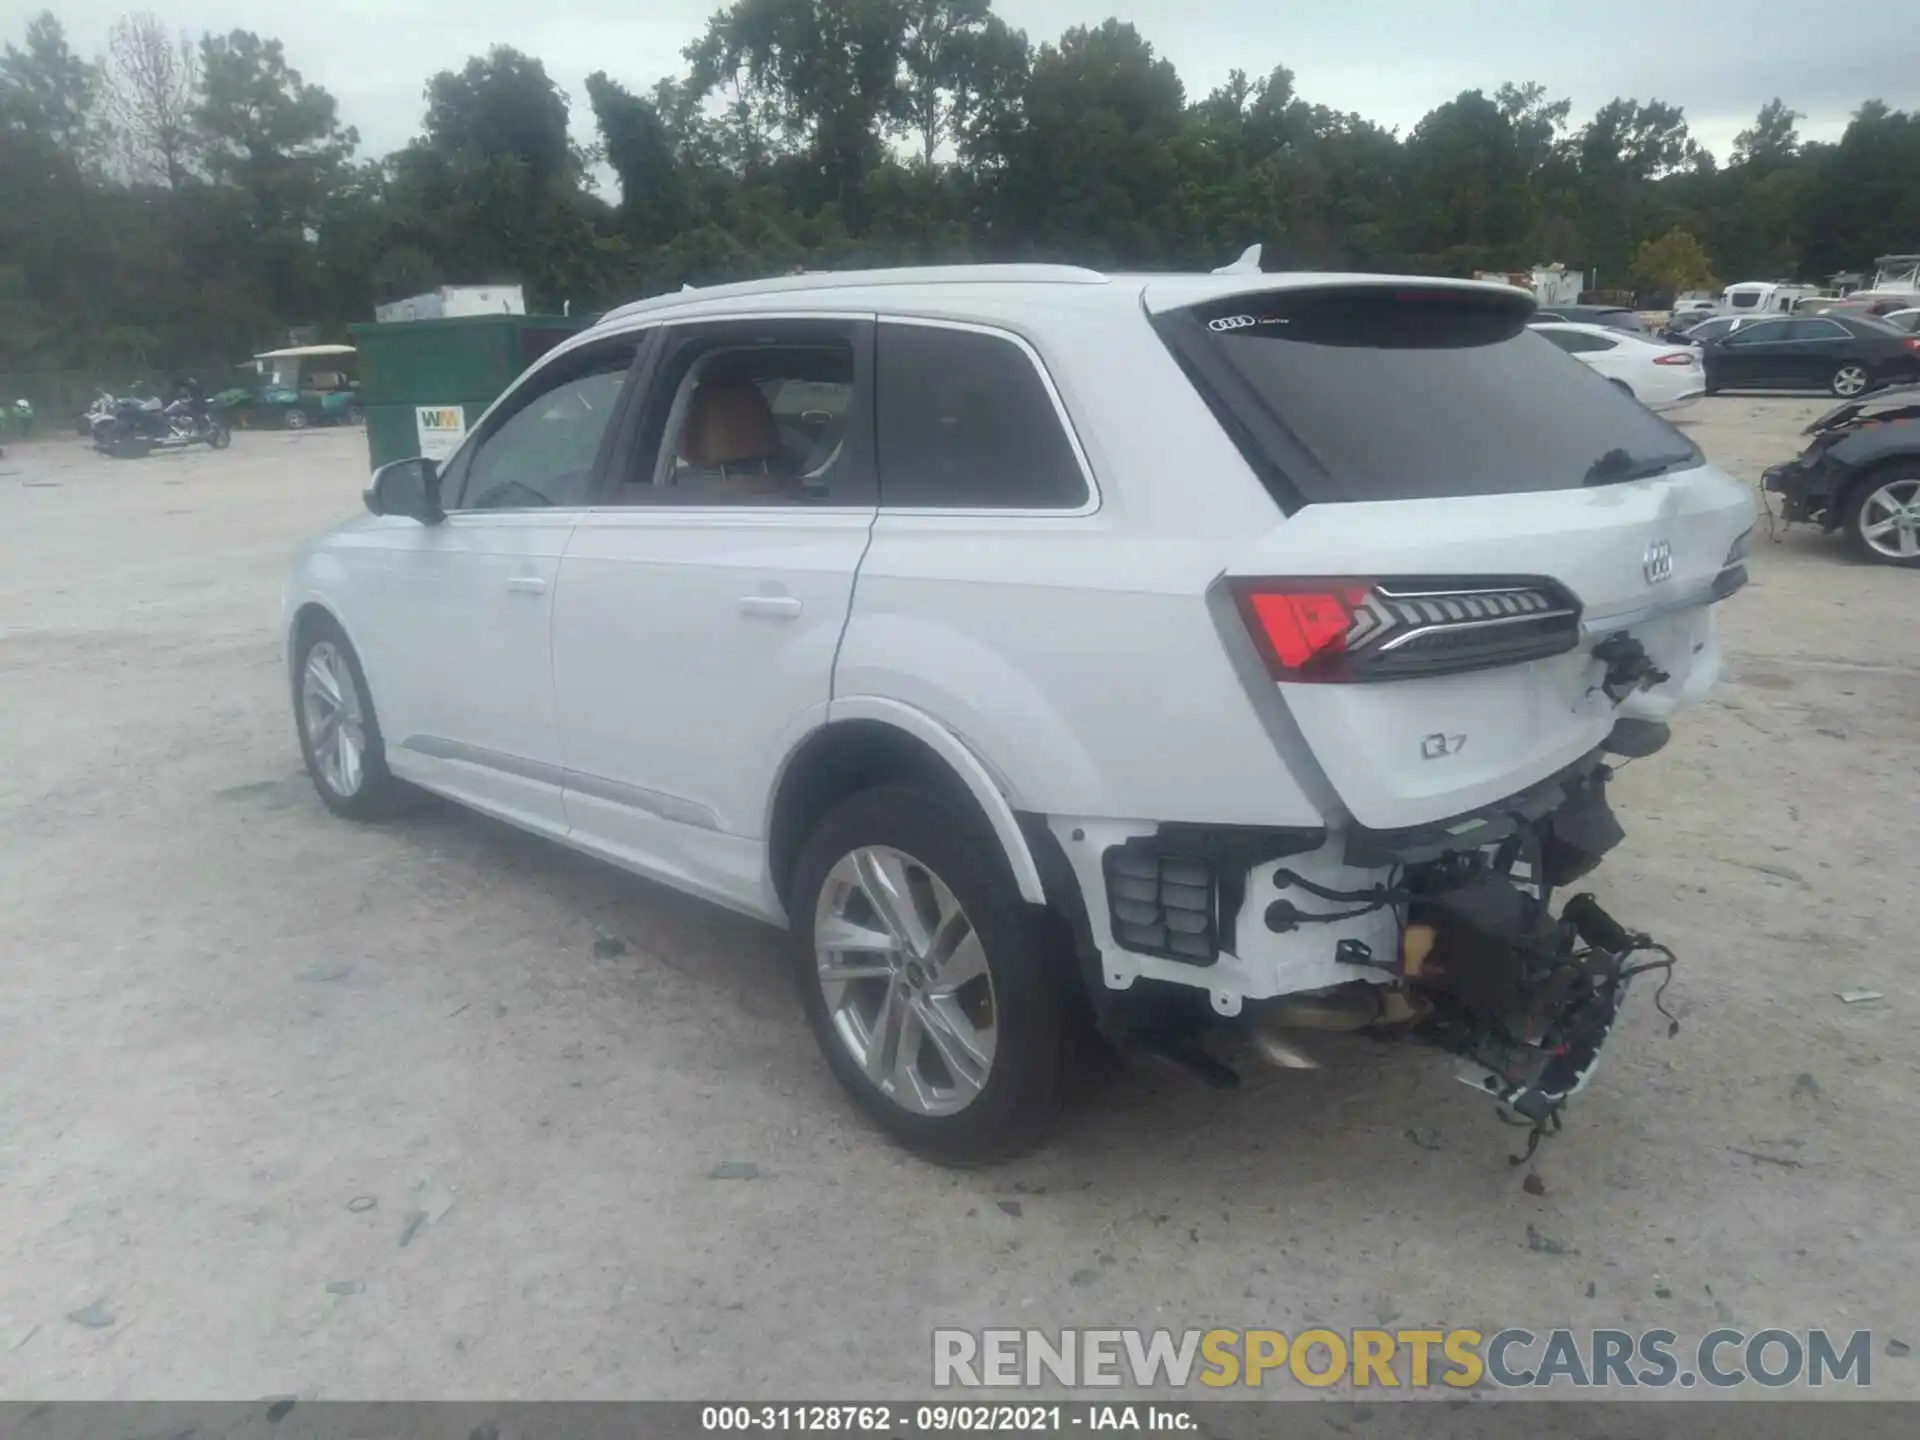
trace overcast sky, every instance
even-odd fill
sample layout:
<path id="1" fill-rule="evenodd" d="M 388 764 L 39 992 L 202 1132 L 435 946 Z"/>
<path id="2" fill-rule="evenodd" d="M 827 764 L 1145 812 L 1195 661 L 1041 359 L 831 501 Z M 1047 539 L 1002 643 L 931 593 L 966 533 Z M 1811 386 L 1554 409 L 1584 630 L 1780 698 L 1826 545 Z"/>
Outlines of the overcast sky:
<path id="1" fill-rule="evenodd" d="M 1912 0 L 1877 10 L 1892 28 L 1819 0 L 1610 0 L 1603 4 L 1503 3 L 1491 0 L 1132 0 L 996 0 L 999 13 L 1038 42 L 1118 13 L 1176 65 L 1190 96 L 1203 95 L 1237 66 L 1258 75 L 1281 63 L 1294 71 L 1300 96 L 1407 131 L 1429 109 L 1464 90 L 1533 79 L 1572 101 L 1575 124 L 1616 95 L 1683 105 L 1695 137 L 1725 159 L 1735 134 L 1776 94 L 1805 115 L 1803 137 L 1834 140 L 1862 99 L 1880 97 L 1898 109 L 1920 109 L 1920 70 L 1911 36 L 1895 43 L 1893 16 Z M 115 16 L 142 7 L 194 32 L 244 27 L 284 40 L 291 64 L 338 97 L 344 121 L 359 128 L 365 155 L 386 153 L 417 133 L 426 78 L 502 42 L 537 56 L 573 99 L 576 134 L 591 138 L 583 78 L 599 68 L 636 90 L 682 68 L 679 51 L 699 33 L 718 0 L 331 0 L 271 7 L 253 0 L 57 0 L 53 5 L 77 51 L 97 53 Z M 46 0 L 0 0 L 0 38 L 15 41 Z"/>

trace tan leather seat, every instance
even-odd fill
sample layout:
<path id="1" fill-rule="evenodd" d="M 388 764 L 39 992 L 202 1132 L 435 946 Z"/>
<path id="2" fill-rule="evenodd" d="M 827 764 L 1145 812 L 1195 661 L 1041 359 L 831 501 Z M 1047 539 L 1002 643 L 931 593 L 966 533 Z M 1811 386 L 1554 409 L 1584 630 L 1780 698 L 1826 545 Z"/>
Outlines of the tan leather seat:
<path id="1" fill-rule="evenodd" d="M 743 380 L 701 384 L 695 393 L 680 438 L 680 456 L 690 467 L 705 470 L 768 462 L 780 457 L 783 449 L 777 425 L 765 397 L 757 386 Z"/>

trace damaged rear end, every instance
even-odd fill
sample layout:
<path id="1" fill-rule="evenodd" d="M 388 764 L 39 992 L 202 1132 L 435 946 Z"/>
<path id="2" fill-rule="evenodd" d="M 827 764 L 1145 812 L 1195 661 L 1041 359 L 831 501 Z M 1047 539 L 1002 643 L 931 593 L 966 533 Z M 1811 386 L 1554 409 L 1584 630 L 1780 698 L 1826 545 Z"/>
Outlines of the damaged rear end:
<path id="1" fill-rule="evenodd" d="M 1244 544 L 1211 595 L 1216 626 L 1275 745 L 1326 814 L 1325 834 L 1244 838 L 1238 852 L 1161 829 L 1108 856 L 1112 938 L 1120 947 L 1181 961 L 1178 895 L 1207 897 L 1210 967 L 1213 1011 L 1250 1026 L 1272 1058 L 1289 1064 L 1293 1029 L 1391 1029 L 1419 1036 L 1462 1058 L 1464 1078 L 1545 1130 L 1591 1075 L 1634 975 L 1672 966 L 1672 955 L 1582 894 L 1555 905 L 1623 836 L 1606 797 L 1612 764 L 1659 749 L 1669 717 L 1714 684 L 1720 657 L 1712 607 L 1741 587 L 1754 507 L 1746 488 L 1710 469 L 1687 437 L 1525 328 L 1533 301 L 1501 286 L 1346 278 L 1252 290 L 1149 285 L 1144 301 L 1156 330 L 1276 503 L 1275 525 Z"/>
<path id="2" fill-rule="evenodd" d="M 1907 386 L 1871 393 L 1840 404 L 1804 427 L 1808 443 L 1795 458 L 1764 471 L 1763 490 L 1781 496 L 1782 518 L 1789 523 L 1815 522 L 1829 532 L 1839 529 L 1846 515 L 1844 502 L 1853 487 L 1874 468 L 1892 458 L 1909 458 L 1920 451 L 1920 386 Z"/>

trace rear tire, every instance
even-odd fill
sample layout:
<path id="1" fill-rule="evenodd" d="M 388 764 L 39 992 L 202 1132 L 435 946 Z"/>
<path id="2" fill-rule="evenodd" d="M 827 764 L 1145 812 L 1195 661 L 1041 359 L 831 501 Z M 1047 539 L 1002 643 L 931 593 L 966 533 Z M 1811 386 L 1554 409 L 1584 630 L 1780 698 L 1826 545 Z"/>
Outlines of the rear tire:
<path id="1" fill-rule="evenodd" d="M 231 441 L 231 432 L 223 425 L 215 424 L 208 427 L 206 442 L 211 449 L 222 450 L 228 447 Z"/>
<path id="2" fill-rule="evenodd" d="M 296 430 L 307 428 L 310 422 L 306 412 L 298 408 L 292 408 L 287 411 L 282 419 L 284 428 Z"/>
<path id="3" fill-rule="evenodd" d="M 897 1143 L 942 1165 L 980 1164 L 1028 1150 L 1045 1136 L 1059 1113 L 1069 1053 L 1068 974 L 1043 913 L 1021 899 L 999 842 L 978 815 L 919 786 L 888 785 L 854 795 L 822 820 L 800 850 L 789 895 L 796 971 L 808 1022 L 836 1078 L 870 1119 Z M 848 936 L 875 940 L 873 949 L 844 943 Z"/>
<path id="4" fill-rule="evenodd" d="M 387 818 L 401 808 L 414 792 L 390 773 L 384 757 L 384 743 L 368 685 L 356 653 L 339 625 L 329 616 L 320 614 L 303 627 L 291 674 L 293 706 L 303 760 L 321 801 L 338 816 L 359 821 Z"/>
<path id="5" fill-rule="evenodd" d="M 1920 462 L 1907 461 L 1876 470 L 1858 483 L 1847 497 L 1841 521 L 1850 546 L 1858 557 L 1873 563 L 1904 568 L 1920 568 Z M 1911 554 L 1900 553 L 1904 545 L 1916 551 Z M 1914 516 L 1902 524 L 1901 515 Z"/>
<path id="6" fill-rule="evenodd" d="M 1869 371 L 1865 365 L 1857 362 L 1849 362 L 1839 366 L 1830 379 L 1829 386 L 1832 395 L 1842 399 L 1856 398 L 1871 388 Z"/>

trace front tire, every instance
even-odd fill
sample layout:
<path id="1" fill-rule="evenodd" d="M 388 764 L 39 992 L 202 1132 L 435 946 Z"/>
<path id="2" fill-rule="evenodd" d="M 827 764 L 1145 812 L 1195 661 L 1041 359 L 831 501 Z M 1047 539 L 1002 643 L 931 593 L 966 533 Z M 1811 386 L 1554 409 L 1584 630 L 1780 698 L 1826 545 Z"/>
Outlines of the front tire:
<path id="1" fill-rule="evenodd" d="M 387 768 L 378 719 L 360 662 L 342 630 L 329 616 L 318 617 L 304 626 L 291 675 L 297 732 L 306 769 L 323 803 L 336 814 L 355 820 L 374 820 L 393 814 L 407 796 L 407 789 Z"/>
<path id="2" fill-rule="evenodd" d="M 978 815 L 917 786 L 889 785 L 855 795 L 824 818 L 801 849 L 790 892 L 795 965 L 807 1018 L 832 1071 L 857 1105 L 895 1142 L 941 1164 L 977 1164 L 1017 1154 L 1041 1141 L 1058 1114 L 1067 1062 L 1066 970 L 1050 946 L 1043 916 L 1021 898 L 998 842 Z"/>
<path id="3" fill-rule="evenodd" d="M 1849 362 L 1839 366 L 1831 377 L 1829 387 L 1832 394 L 1840 399 L 1852 399 L 1864 393 L 1870 388 L 1870 376 L 1866 365 L 1855 362 Z"/>
<path id="4" fill-rule="evenodd" d="M 307 428 L 309 424 L 309 417 L 303 409 L 293 408 L 284 413 L 283 426 L 287 429 L 298 430 Z"/>
<path id="5" fill-rule="evenodd" d="M 1875 563 L 1906 568 L 1920 568 L 1920 464 L 1908 463 L 1874 473 L 1857 485 L 1847 500 L 1842 523 L 1851 547 L 1859 557 Z"/>
<path id="6" fill-rule="evenodd" d="M 211 449 L 220 450 L 227 448 L 231 442 L 231 433 L 224 425 L 218 424 L 209 425 L 206 435 L 206 442 Z"/>

